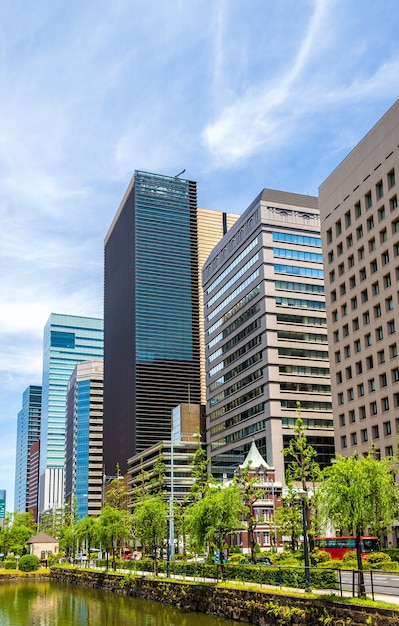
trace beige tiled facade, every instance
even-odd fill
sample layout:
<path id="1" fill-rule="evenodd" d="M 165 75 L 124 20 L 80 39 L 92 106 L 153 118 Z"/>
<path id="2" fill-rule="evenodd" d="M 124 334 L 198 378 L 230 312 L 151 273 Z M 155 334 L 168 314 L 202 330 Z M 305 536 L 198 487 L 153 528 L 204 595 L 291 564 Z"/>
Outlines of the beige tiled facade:
<path id="1" fill-rule="evenodd" d="M 323 244 L 328 327 L 336 450 L 346 456 L 354 452 L 365 453 L 374 444 L 382 458 L 395 452 L 399 420 L 399 210 L 398 206 L 399 152 L 399 102 L 398 100 L 319 188 L 319 200 Z"/>

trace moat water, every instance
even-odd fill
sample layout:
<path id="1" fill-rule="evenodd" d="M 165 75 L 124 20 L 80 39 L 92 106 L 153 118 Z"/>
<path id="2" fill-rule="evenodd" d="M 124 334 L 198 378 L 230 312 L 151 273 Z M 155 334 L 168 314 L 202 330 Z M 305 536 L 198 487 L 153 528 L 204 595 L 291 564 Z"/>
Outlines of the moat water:
<path id="1" fill-rule="evenodd" d="M 0 582 L 0 626 L 233 626 L 237 626 L 237 622 L 200 613 L 189 613 L 169 605 L 120 595 L 110 592 L 69 585 L 63 585 L 47 581 L 41 582 L 20 582 L 8 583 Z"/>

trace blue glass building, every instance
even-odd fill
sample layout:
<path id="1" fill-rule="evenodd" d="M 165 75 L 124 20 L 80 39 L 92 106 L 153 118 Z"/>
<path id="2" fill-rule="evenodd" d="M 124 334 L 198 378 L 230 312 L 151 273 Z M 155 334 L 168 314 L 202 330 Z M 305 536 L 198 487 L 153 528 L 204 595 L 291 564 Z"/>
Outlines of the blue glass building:
<path id="1" fill-rule="evenodd" d="M 96 318 L 73 316 L 58 314 L 51 314 L 44 330 L 42 398 L 42 412 L 40 446 L 39 511 L 43 512 L 54 507 L 59 507 L 63 505 L 64 481 L 65 439 L 66 397 L 68 382 L 77 363 L 93 359 L 103 358 L 103 320 Z"/>
<path id="2" fill-rule="evenodd" d="M 41 409 L 42 391 L 41 386 L 35 386 L 31 385 L 24 391 L 22 399 L 22 409 L 18 412 L 17 425 L 16 458 L 15 483 L 14 510 L 22 512 L 28 511 L 29 491 L 30 449 L 32 444 L 39 440 L 40 436 Z"/>
<path id="3" fill-rule="evenodd" d="M 150 446 L 170 437 L 171 412 L 172 408 L 189 400 L 193 403 L 200 403 L 200 367 L 197 199 L 196 183 L 188 180 L 136 171 L 105 239 L 104 376 L 104 457 L 106 474 L 114 474 L 118 463 L 122 472 L 126 471 L 127 459 Z"/>

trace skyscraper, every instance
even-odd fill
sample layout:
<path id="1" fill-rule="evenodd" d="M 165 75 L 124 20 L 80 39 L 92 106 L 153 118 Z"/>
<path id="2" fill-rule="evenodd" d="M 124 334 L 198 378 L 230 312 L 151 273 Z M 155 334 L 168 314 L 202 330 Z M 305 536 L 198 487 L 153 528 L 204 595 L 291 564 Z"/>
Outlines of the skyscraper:
<path id="1" fill-rule="evenodd" d="M 63 504 L 64 486 L 65 439 L 66 400 L 68 381 L 77 363 L 103 357 L 103 320 L 95 318 L 57 314 L 51 314 L 44 330 L 43 359 L 42 412 L 40 446 L 39 511 L 43 512 L 54 507 L 59 507 Z"/>
<path id="2" fill-rule="evenodd" d="M 31 385 L 24 391 L 22 401 L 22 410 L 18 413 L 17 426 L 16 459 L 15 484 L 14 509 L 24 513 L 29 510 L 29 496 L 30 446 L 40 439 L 41 404 L 42 394 L 42 387 Z"/>
<path id="3" fill-rule="evenodd" d="M 105 239 L 104 370 L 104 460 L 107 474 L 114 474 L 117 463 L 124 473 L 127 468 L 127 459 L 146 448 L 170 437 L 171 411 L 177 405 L 188 402 L 199 404 L 201 396 L 200 281 L 200 269 L 201 243 L 208 238 L 199 234 L 199 224 L 196 183 L 189 180 L 136 171 Z M 219 235 L 210 234 L 212 245 L 216 243 L 231 219 L 225 214 L 219 213 Z"/>
<path id="4" fill-rule="evenodd" d="M 266 462 L 275 468 L 277 481 L 285 482 L 285 465 L 282 450 L 287 445 L 297 418 L 297 402 L 301 403 L 302 420 L 307 429 L 308 441 L 316 449 L 321 466 L 327 464 L 334 453 L 333 427 L 320 229 L 320 219 L 316 197 L 264 189 L 215 248 L 204 266 L 206 368 L 207 372 L 207 440 L 212 472 L 217 476 L 231 474 L 244 459 L 253 439 Z"/>
<path id="5" fill-rule="evenodd" d="M 80 363 L 76 366 L 68 384 L 66 418 L 65 486 L 65 500 L 69 503 L 73 498 L 76 503 L 78 517 L 82 518 L 91 515 L 100 513 L 102 505 L 103 485 L 103 359 Z"/>
<path id="6" fill-rule="evenodd" d="M 399 102 L 397 101 L 320 186 L 319 193 L 326 277 L 326 291 L 333 391 L 336 449 L 341 454 L 347 456 L 357 452 L 362 455 L 373 445 L 380 456 L 392 456 L 397 448 L 397 435 L 399 427 L 399 322 L 398 318 L 399 252 L 399 210 L 398 206 L 399 148 Z M 396 543 L 399 544 L 399 527 L 396 527 Z"/>

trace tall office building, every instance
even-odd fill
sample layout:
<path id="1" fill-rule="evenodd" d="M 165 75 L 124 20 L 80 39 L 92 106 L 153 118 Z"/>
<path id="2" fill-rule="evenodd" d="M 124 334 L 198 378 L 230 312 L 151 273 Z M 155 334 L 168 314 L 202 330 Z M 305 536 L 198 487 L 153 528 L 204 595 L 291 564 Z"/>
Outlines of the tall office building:
<path id="1" fill-rule="evenodd" d="M 340 454 L 347 456 L 354 452 L 363 453 L 371 449 L 372 442 L 381 456 L 392 455 L 396 449 L 399 420 L 399 363 L 398 352 L 399 340 L 398 301 L 399 269 L 399 218 L 397 178 L 399 174 L 399 102 L 397 101 L 333 172 L 320 187 L 319 194 L 326 280 L 326 292 L 333 392 L 333 401 L 336 447 Z"/>
<path id="2" fill-rule="evenodd" d="M 77 364 L 68 384 L 66 416 L 65 487 L 65 499 L 67 503 L 73 500 L 76 504 L 78 519 L 100 513 L 102 508 L 103 482 L 103 360 L 94 360 Z"/>
<path id="3" fill-rule="evenodd" d="M 3 527 L 4 523 L 5 514 L 6 508 L 6 490 L 0 489 L 0 527 Z"/>
<path id="4" fill-rule="evenodd" d="M 316 449 L 321 466 L 327 464 L 334 453 L 333 429 L 319 213 L 316 197 L 264 189 L 212 252 L 204 267 L 206 368 L 207 372 L 207 440 L 212 472 L 217 476 L 232 474 L 237 465 L 242 463 L 253 439 L 262 455 L 275 470 L 276 481 L 285 482 L 284 458 L 281 452 L 287 445 L 297 418 L 297 402 L 301 402 L 302 420 L 307 429 L 308 441 Z"/>
<path id="5" fill-rule="evenodd" d="M 42 387 L 31 385 L 24 391 L 22 401 L 22 410 L 18 413 L 17 426 L 16 459 L 15 482 L 14 509 L 21 512 L 25 512 L 29 510 L 29 476 L 31 459 L 30 458 L 30 446 L 40 439 L 40 432 Z"/>
<path id="6" fill-rule="evenodd" d="M 184 402 L 201 403 L 201 368 L 200 259 L 205 245 L 215 245 L 232 218 L 219 212 L 219 227 L 213 231 L 216 217 L 211 215 L 207 226 L 204 212 L 199 218 L 196 183 L 189 180 L 136 171 L 113 221 L 105 240 L 104 367 L 104 457 L 106 474 L 115 474 L 116 464 L 124 474 L 127 468 L 127 459 L 162 440 L 170 438 L 171 410 Z"/>
<path id="7" fill-rule="evenodd" d="M 40 454 L 40 439 L 30 446 L 29 456 L 30 462 L 29 466 L 28 485 L 29 494 L 28 495 L 28 511 L 32 513 L 35 524 L 38 520 L 38 508 L 39 486 L 39 476 Z"/>
<path id="8" fill-rule="evenodd" d="M 66 397 L 68 382 L 77 363 L 93 359 L 103 358 L 103 320 L 95 318 L 57 314 L 51 314 L 44 330 L 43 358 L 42 411 L 40 445 L 39 509 L 40 513 L 53 508 L 61 507 L 63 503 L 64 489 Z"/>

